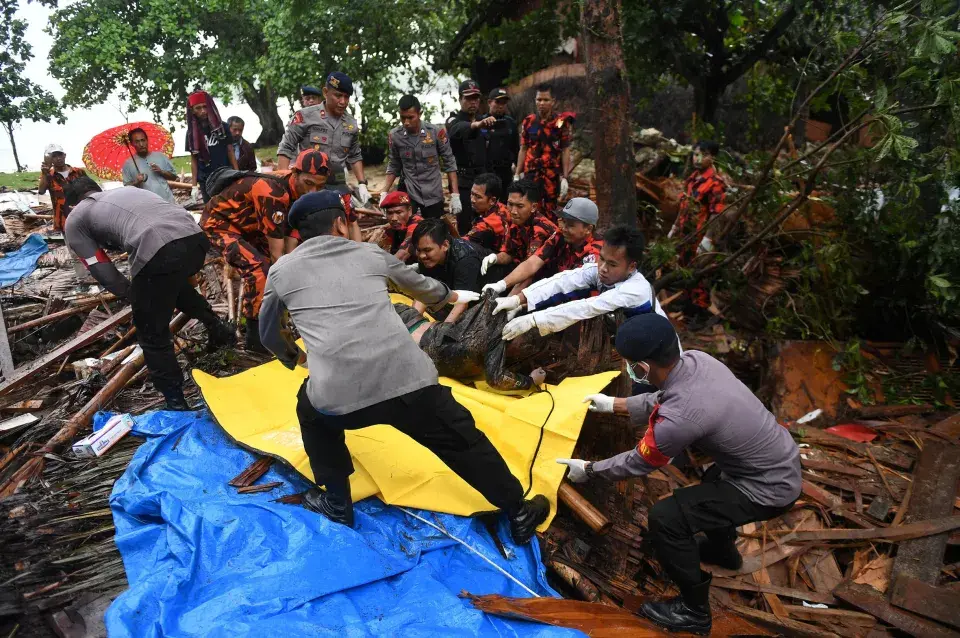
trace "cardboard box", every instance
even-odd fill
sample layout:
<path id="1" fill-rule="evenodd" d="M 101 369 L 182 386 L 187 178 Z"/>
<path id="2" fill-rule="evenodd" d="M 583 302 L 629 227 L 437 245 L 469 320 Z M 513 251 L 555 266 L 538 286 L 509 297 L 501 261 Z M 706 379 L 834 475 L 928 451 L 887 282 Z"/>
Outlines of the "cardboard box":
<path id="1" fill-rule="evenodd" d="M 111 447 L 124 436 L 131 431 L 133 424 L 132 417 L 128 414 L 113 416 L 102 428 L 74 444 L 72 448 L 75 455 L 79 457 L 91 458 L 101 456 Z"/>

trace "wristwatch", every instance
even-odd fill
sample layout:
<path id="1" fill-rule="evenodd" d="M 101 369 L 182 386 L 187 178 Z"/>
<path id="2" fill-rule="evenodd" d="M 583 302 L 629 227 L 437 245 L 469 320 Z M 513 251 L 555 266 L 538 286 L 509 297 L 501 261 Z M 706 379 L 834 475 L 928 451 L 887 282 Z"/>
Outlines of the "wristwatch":
<path id="1" fill-rule="evenodd" d="M 588 462 L 585 466 L 584 470 L 586 475 L 589 479 L 593 479 L 597 477 L 593 468 L 593 462 Z"/>
<path id="2" fill-rule="evenodd" d="M 364 180 L 360 180 L 358 181 L 358 185 L 368 185 L 368 182 L 365 178 Z"/>

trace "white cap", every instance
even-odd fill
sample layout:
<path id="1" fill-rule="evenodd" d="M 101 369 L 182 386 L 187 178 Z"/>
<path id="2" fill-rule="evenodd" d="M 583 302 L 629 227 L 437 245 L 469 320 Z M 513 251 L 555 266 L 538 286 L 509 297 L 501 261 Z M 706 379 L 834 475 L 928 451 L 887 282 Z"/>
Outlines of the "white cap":
<path id="1" fill-rule="evenodd" d="M 55 143 L 51 143 L 46 146 L 44 151 L 44 155 L 48 156 L 54 153 L 65 153 L 62 146 Z"/>

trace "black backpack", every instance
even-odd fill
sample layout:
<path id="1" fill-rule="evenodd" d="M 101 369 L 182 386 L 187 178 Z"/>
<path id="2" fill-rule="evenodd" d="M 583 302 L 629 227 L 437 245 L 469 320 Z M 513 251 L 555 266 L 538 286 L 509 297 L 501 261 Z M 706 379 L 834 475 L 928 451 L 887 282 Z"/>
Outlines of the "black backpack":
<path id="1" fill-rule="evenodd" d="M 276 175 L 250 170 L 238 170 L 225 166 L 217 169 L 208 176 L 205 182 L 205 187 L 209 198 L 213 198 L 234 182 L 245 177 L 263 177 L 273 179 L 278 179 Z"/>

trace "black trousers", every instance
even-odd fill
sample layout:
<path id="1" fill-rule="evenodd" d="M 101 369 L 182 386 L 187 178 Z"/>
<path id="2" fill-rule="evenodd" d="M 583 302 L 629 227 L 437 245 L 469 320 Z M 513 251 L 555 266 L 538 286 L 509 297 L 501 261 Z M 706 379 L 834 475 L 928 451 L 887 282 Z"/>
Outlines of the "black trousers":
<path id="1" fill-rule="evenodd" d="M 425 206 L 413 200 L 413 212 L 419 214 L 425 218 L 440 218 L 444 213 L 444 205 L 443 201 L 432 204 L 428 206 Z"/>
<path id="2" fill-rule="evenodd" d="M 474 213 L 470 196 L 472 187 L 472 182 L 465 185 L 459 185 L 459 192 L 462 206 L 462 210 L 457 216 L 457 224 L 459 233 L 461 237 L 467 234 L 472 229 L 475 214 Z"/>
<path id="3" fill-rule="evenodd" d="M 210 243 L 202 232 L 174 241 L 161 248 L 143 267 L 132 280 L 129 293 L 138 340 L 154 385 L 164 394 L 182 388 L 183 382 L 182 373 L 174 351 L 169 324 L 176 309 L 210 327 L 218 323 L 218 318 L 206 300 L 187 281 L 202 268 Z"/>
<path id="4" fill-rule="evenodd" d="M 355 471 L 345 440 L 345 431 L 380 424 L 391 425 L 436 454 L 447 466 L 484 496 L 488 501 L 511 516 L 517 513 L 522 505 L 523 487 L 511 473 L 502 457 L 483 432 L 477 429 L 471 413 L 455 400 L 449 387 L 434 385 L 343 415 L 327 415 L 317 412 L 308 399 L 305 380 L 298 394 L 297 412 L 305 450 L 318 485 L 337 484 Z"/>
<path id="5" fill-rule="evenodd" d="M 768 520 L 789 511 L 793 504 L 782 507 L 773 507 L 756 504 L 730 482 L 721 480 L 719 469 L 714 466 L 707 471 L 701 484 L 676 490 L 672 496 L 659 501 L 649 511 L 649 528 L 657 559 L 681 592 L 702 582 L 699 552 L 695 534 L 703 531 L 711 541 L 722 543 L 737 539 L 736 527 L 752 522 Z"/>

